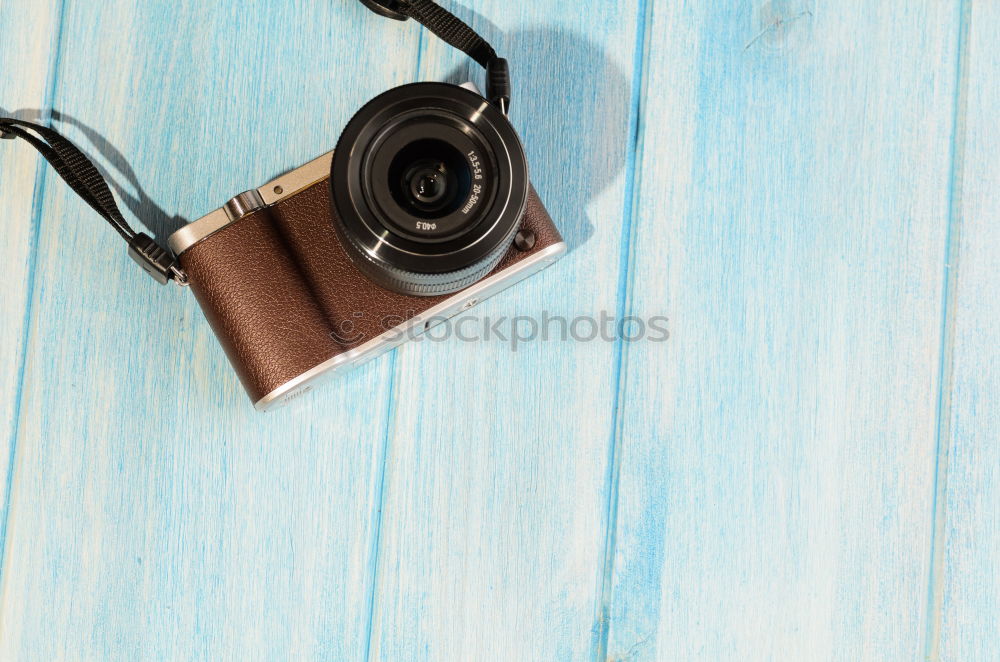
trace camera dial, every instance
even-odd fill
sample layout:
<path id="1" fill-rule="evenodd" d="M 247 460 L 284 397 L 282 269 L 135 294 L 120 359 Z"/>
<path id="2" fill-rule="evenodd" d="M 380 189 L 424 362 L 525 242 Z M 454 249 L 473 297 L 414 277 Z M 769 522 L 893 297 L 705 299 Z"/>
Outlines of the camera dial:
<path id="1" fill-rule="evenodd" d="M 526 159 L 517 134 L 501 111 L 478 94 L 457 86 L 439 83 L 417 83 L 390 90 L 370 102 L 347 124 L 334 153 L 330 182 L 336 231 L 353 263 L 372 280 L 389 289 L 410 295 L 436 295 L 457 291 L 488 275 L 510 247 L 524 213 L 529 187 Z"/>

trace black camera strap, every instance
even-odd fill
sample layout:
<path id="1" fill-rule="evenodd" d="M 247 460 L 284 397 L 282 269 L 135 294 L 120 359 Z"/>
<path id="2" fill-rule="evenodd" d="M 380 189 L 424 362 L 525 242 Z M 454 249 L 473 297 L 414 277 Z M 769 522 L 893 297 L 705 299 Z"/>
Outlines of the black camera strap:
<path id="1" fill-rule="evenodd" d="M 466 23 L 431 0 L 360 0 L 364 5 L 379 15 L 400 20 L 412 18 L 450 45 L 464 52 L 484 68 L 487 72 L 486 83 L 487 97 L 506 114 L 509 109 L 512 87 L 507 60 L 499 57 L 493 47 Z"/>
<path id="2" fill-rule="evenodd" d="M 186 278 L 169 251 L 161 247 L 148 235 L 135 232 L 125 220 L 104 177 L 90 159 L 71 142 L 49 127 L 22 120 L 0 117 L 0 136 L 7 138 L 21 138 L 34 147 L 54 168 L 63 180 L 125 239 L 129 246 L 128 254 L 162 285 L 173 279 L 181 284 L 186 284 Z"/>

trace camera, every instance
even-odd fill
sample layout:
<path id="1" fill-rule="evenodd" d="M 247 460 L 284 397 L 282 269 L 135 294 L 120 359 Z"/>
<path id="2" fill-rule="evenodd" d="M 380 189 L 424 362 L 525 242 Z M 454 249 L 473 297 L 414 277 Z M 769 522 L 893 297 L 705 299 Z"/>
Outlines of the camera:
<path id="1" fill-rule="evenodd" d="M 221 208 L 179 229 L 168 243 L 193 292 L 257 410 L 271 410 L 311 390 L 320 380 L 342 373 L 426 331 L 437 322 L 457 314 L 555 262 L 567 248 L 530 182 L 524 148 L 504 112 L 471 87 L 440 83 L 416 83 L 389 90 L 365 105 L 348 123 L 333 151 L 231 200 Z"/>
<path id="2" fill-rule="evenodd" d="M 70 187 L 128 243 L 128 255 L 159 284 L 189 285 L 257 410 L 271 410 L 309 391 L 320 381 L 376 357 L 555 262 L 567 248 L 530 182 L 524 149 L 507 116 L 513 89 L 508 62 L 468 25 L 431 0 L 361 0 L 378 16 L 415 21 L 450 45 L 466 53 L 486 70 L 486 96 L 470 84 L 416 83 L 389 90 L 365 105 L 347 124 L 334 150 L 258 188 L 241 193 L 220 208 L 171 234 L 167 248 L 127 223 L 103 174 L 81 150 L 51 127 L 11 117 L 0 117 L 0 137 L 20 138 L 38 150 Z"/>

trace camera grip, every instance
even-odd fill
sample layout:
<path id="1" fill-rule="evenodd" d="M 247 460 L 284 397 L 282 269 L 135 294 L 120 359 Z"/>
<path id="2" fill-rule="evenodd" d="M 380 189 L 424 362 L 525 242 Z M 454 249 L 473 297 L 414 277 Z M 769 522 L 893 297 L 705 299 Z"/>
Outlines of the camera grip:
<path id="1" fill-rule="evenodd" d="M 273 223 L 270 211 L 262 208 L 215 232 L 210 241 L 201 241 L 182 253 L 179 260 L 190 281 L 191 289 L 252 401 L 256 402 L 290 380 L 343 351 L 303 275 Z"/>

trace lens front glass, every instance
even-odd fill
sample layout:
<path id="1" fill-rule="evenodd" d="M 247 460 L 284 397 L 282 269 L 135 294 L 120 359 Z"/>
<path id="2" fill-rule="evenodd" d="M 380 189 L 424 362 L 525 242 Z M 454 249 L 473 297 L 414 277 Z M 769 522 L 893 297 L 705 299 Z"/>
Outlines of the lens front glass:
<path id="1" fill-rule="evenodd" d="M 454 213 L 468 199 L 472 186 L 472 173 L 468 162 L 454 146 L 437 139 L 422 139 L 410 143 L 395 156 L 389 168 L 388 185 L 394 200 L 403 210 L 414 216 L 425 219 L 438 219 Z"/>

